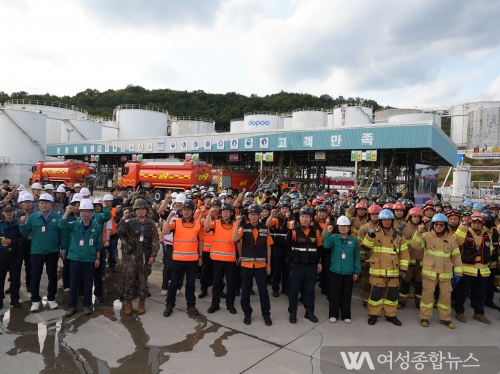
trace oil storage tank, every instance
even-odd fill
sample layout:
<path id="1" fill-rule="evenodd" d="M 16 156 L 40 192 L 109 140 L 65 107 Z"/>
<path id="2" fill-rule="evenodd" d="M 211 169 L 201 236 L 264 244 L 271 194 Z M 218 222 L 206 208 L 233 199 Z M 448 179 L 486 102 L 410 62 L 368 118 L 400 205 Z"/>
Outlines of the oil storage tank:
<path id="1" fill-rule="evenodd" d="M 411 124 L 409 123 L 427 122 L 431 122 L 435 124 L 441 129 L 441 116 L 434 112 L 418 112 L 416 113 L 410 113 L 394 115 L 388 118 L 388 123 L 406 123 Z"/>
<path id="2" fill-rule="evenodd" d="M 250 112 L 244 114 L 244 132 L 253 132 L 273 130 L 277 130 L 278 128 L 280 118 L 277 112 Z"/>
<path id="3" fill-rule="evenodd" d="M 495 148 L 500 147 L 500 104 L 499 107 L 493 107 L 477 109 L 470 111 L 468 115 L 467 136 L 467 149 L 477 148 L 484 149 L 496 147 Z"/>
<path id="4" fill-rule="evenodd" d="M 68 142 L 80 142 L 90 140 L 102 140 L 102 119 L 80 120 L 74 120 L 66 119 L 61 121 L 62 122 L 61 139 L 61 143 Z"/>
<path id="5" fill-rule="evenodd" d="M 0 156 L 6 157 L 10 157 L 10 164 L 32 165 L 38 161 L 45 159 L 47 118 L 45 114 L 33 112 L 11 109 L 0 109 L 0 132 L 3 134 L 8 134 L 8 138 L 3 139 L 0 151 Z"/>
<path id="6" fill-rule="evenodd" d="M 372 124 L 373 121 L 372 116 L 372 108 L 360 105 L 353 105 L 343 104 L 339 106 L 334 108 L 333 113 L 333 127 L 340 127 Z"/>
<path id="7" fill-rule="evenodd" d="M 244 130 L 244 119 L 242 118 L 238 118 L 240 119 L 234 119 L 230 121 L 230 132 L 233 133 L 242 133 Z"/>
<path id="8" fill-rule="evenodd" d="M 293 128 L 293 114 L 283 114 L 282 113 L 281 118 L 283 125 L 282 129 L 287 130 L 292 130 Z"/>
<path id="9" fill-rule="evenodd" d="M 478 109 L 500 106 L 500 101 L 494 101 L 479 100 L 473 101 L 455 104 L 448 110 L 451 117 L 451 124 L 450 139 L 459 147 L 463 147 L 467 146 L 468 140 L 468 132 L 469 112 Z"/>
<path id="10" fill-rule="evenodd" d="M 105 120 L 102 124 L 102 140 L 114 140 L 118 139 L 118 124 L 114 121 L 109 120 L 107 121 Z"/>
<path id="11" fill-rule="evenodd" d="M 116 107 L 114 111 L 114 116 L 118 125 L 118 139 L 134 139 L 148 137 L 166 136 L 168 127 L 168 112 L 164 109 L 156 107 L 132 104 L 125 104 Z"/>
<path id="12" fill-rule="evenodd" d="M 172 119 L 171 130 L 171 136 L 177 136 L 198 135 L 211 134 L 215 133 L 215 121 L 210 119 L 201 118 L 193 117 L 176 117 Z"/>
<path id="13" fill-rule="evenodd" d="M 293 111 L 293 120 L 292 125 L 293 129 L 298 130 L 302 130 L 316 128 L 322 128 L 326 127 L 327 121 L 327 114 L 324 108 L 299 108 L 294 110 Z"/>

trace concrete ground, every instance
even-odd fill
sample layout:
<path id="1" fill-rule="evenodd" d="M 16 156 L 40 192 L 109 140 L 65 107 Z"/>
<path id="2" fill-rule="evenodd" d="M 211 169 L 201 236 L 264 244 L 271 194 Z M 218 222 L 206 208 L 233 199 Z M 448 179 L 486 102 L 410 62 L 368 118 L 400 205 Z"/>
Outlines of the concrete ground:
<path id="1" fill-rule="evenodd" d="M 71 318 L 63 318 L 70 296 L 59 288 L 56 300 L 62 308 L 52 311 L 45 305 L 39 313 L 30 313 L 31 302 L 25 288 L 21 288 L 22 307 L 18 309 L 9 308 L 9 296 L 4 300 L 5 306 L 0 311 L 0 373 L 159 373 L 291 373 L 348 373 L 342 363 L 320 355 L 320 348 L 330 346 L 500 346 L 500 312 L 486 308 L 486 315 L 493 321 L 490 326 L 471 319 L 473 312 L 468 305 L 466 311 L 467 323 L 457 322 L 452 314 L 457 329 L 450 330 L 440 325 L 435 312 L 429 328 L 420 328 L 418 311 L 412 299 L 398 315 L 404 326 L 398 328 L 381 318 L 375 326 L 368 326 L 366 312 L 359 298 L 360 283 L 355 284 L 352 301 L 352 325 L 340 321 L 332 325 L 328 319 L 328 300 L 316 289 L 316 315 L 320 321 L 316 324 L 302 318 L 305 312 L 300 306 L 298 323 L 294 326 L 288 322 L 288 298 L 283 295 L 278 298 L 271 297 L 271 317 L 274 325 L 266 327 L 260 314 L 258 295 L 250 297 L 254 311 L 251 326 L 243 325 L 243 315 L 237 296 L 236 305 L 238 313 L 232 316 L 221 303 L 221 310 L 213 314 L 206 313 L 211 301 L 211 291 L 206 298 L 196 301 L 200 316 L 194 317 L 186 313 L 184 291 L 177 299 L 177 305 L 171 317 L 164 319 L 165 297 L 161 296 L 162 264 L 157 262 L 149 279 L 151 297 L 146 301 L 147 313 L 141 316 L 136 313 L 129 317 L 123 315 L 122 304 L 118 298 L 121 285 L 121 252 L 116 274 L 110 274 L 104 283 L 105 303 L 95 305 L 91 317 L 81 315 L 82 306 L 79 302 L 79 312 Z M 42 277 L 42 296 L 46 287 L 46 277 Z M 137 298 L 133 306 L 137 309 Z"/>

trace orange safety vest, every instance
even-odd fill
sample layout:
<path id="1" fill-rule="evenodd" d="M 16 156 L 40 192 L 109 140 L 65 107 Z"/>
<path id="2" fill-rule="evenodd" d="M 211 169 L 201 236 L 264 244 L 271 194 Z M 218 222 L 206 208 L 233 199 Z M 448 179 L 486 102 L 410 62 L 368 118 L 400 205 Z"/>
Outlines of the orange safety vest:
<path id="1" fill-rule="evenodd" d="M 213 238 L 214 235 L 214 231 L 210 230 L 211 231 L 205 232 L 203 234 L 203 252 L 210 252 L 212 248 Z M 201 224 L 202 226 L 207 218 L 208 220 L 209 218 L 208 214 L 204 219 L 202 217 Z M 220 216 L 217 218 L 216 219 L 220 218 Z"/>
<path id="2" fill-rule="evenodd" d="M 227 229 L 222 226 L 222 220 L 215 220 L 215 230 L 213 236 L 213 245 L 210 254 L 211 259 L 219 261 L 234 262 L 236 261 L 236 246 L 234 240 L 232 240 L 232 236 L 234 231 L 234 227 L 235 221 L 229 221 L 233 224 L 230 229 Z"/>
<path id="3" fill-rule="evenodd" d="M 110 231 L 110 235 L 115 235 L 116 233 L 117 224 L 115 222 L 116 212 L 116 208 L 112 208 L 111 212 L 112 216 L 111 218 L 112 222 L 112 229 Z"/>
<path id="4" fill-rule="evenodd" d="M 182 218 L 178 218 L 175 222 L 176 223 L 175 227 L 172 259 L 179 261 L 198 261 L 199 257 L 198 248 L 198 235 L 201 229 L 200 221 L 194 220 L 194 226 L 190 228 L 186 228 L 182 223 Z"/>

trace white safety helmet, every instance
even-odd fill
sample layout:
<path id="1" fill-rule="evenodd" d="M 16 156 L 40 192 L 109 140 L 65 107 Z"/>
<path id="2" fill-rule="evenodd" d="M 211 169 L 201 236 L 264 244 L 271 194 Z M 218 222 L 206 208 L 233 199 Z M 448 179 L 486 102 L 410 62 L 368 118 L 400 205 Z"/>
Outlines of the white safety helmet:
<path id="1" fill-rule="evenodd" d="M 39 199 L 41 201 L 48 201 L 53 203 L 54 201 L 53 196 L 51 194 L 45 193 L 41 195 Z"/>
<path id="2" fill-rule="evenodd" d="M 17 191 L 26 191 L 26 189 L 24 185 L 23 184 L 19 184 L 18 189 L 17 187 Z"/>
<path id="3" fill-rule="evenodd" d="M 97 199 L 94 199 L 93 204 L 96 205 L 94 204 L 99 204 L 103 205 L 102 200 L 99 198 L 95 198 Z"/>
<path id="4" fill-rule="evenodd" d="M 64 187 L 60 186 L 59 186 L 56 191 L 58 193 L 66 193 L 66 189 Z"/>
<path id="5" fill-rule="evenodd" d="M 348 218 L 345 216 L 340 216 L 337 220 L 336 225 L 339 226 L 350 226 L 351 223 L 350 222 L 349 218 Z"/>
<path id="6" fill-rule="evenodd" d="M 180 193 L 176 196 L 175 201 L 177 203 L 181 202 L 182 203 L 186 201 L 186 195 L 182 193 Z"/>
<path id="7" fill-rule="evenodd" d="M 80 192 L 82 195 L 83 196 L 90 196 L 90 192 L 88 188 L 82 188 Z"/>
<path id="8" fill-rule="evenodd" d="M 92 202 L 88 199 L 82 199 L 80 203 L 79 210 L 94 210 L 94 207 Z"/>
<path id="9" fill-rule="evenodd" d="M 27 193 L 25 193 L 19 198 L 21 199 L 22 197 L 22 202 L 24 202 L 29 201 L 34 202 L 34 198 L 31 194 Z"/>
<path id="10" fill-rule="evenodd" d="M 105 194 L 102 200 L 105 201 L 112 201 L 114 200 L 112 195 L 110 194 Z"/>
<path id="11" fill-rule="evenodd" d="M 74 184 L 73 188 L 81 188 L 82 187 L 81 184 L 77 183 L 75 184 Z"/>
<path id="12" fill-rule="evenodd" d="M 82 195 L 79 193 L 75 193 L 73 196 L 72 201 L 71 199 L 71 204 L 73 204 L 75 202 L 81 202 L 83 199 Z"/>
<path id="13" fill-rule="evenodd" d="M 51 184 L 46 184 L 44 188 L 46 190 L 53 190 L 55 189 L 53 185 Z"/>
<path id="14" fill-rule="evenodd" d="M 34 189 L 40 189 L 41 191 L 42 187 L 40 183 L 33 183 L 31 186 L 32 191 Z"/>

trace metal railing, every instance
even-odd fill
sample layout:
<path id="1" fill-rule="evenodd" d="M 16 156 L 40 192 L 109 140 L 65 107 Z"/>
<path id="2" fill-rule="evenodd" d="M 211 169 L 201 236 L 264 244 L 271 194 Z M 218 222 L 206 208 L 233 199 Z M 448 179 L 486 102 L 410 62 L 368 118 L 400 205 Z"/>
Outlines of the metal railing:
<path id="1" fill-rule="evenodd" d="M 327 112 L 325 111 L 327 110 L 323 108 L 319 108 L 312 107 L 308 108 L 298 108 L 293 110 L 293 112 L 311 111 Z"/>
<path id="2" fill-rule="evenodd" d="M 272 112 L 262 111 L 261 112 L 257 111 L 258 112 L 249 112 L 244 114 L 245 117 L 249 115 L 276 115 L 276 116 L 280 113 L 276 112 Z"/>
<path id="3" fill-rule="evenodd" d="M 6 107 L 12 105 L 33 105 L 49 107 L 57 108 L 75 111 L 88 115 L 88 111 L 82 108 L 77 107 L 73 105 L 45 101 L 35 100 L 12 99 L 5 101 L 4 106 Z"/>
<path id="4" fill-rule="evenodd" d="M 0 157 L 0 164 L 10 164 L 10 157 Z"/>
<path id="5" fill-rule="evenodd" d="M 168 111 L 165 109 L 153 106 L 144 105 L 138 104 L 121 104 L 123 105 L 118 105 L 115 109 L 115 110 L 128 109 L 136 109 L 154 111 L 168 114 Z"/>
<path id="6" fill-rule="evenodd" d="M 107 117 L 91 116 L 87 116 L 87 120 L 92 121 L 101 122 L 114 122 L 114 119 L 111 117 Z"/>
<path id="7" fill-rule="evenodd" d="M 195 117 L 172 117 L 172 121 L 174 122 L 179 121 L 188 121 L 201 122 L 205 122 L 215 124 L 215 120 L 205 118 Z"/>

